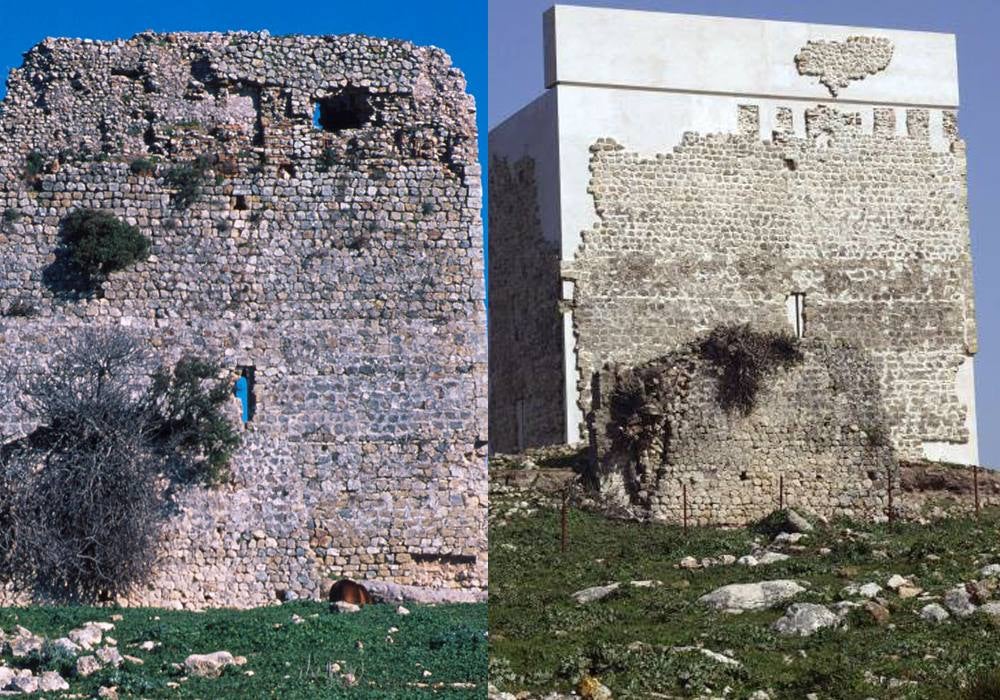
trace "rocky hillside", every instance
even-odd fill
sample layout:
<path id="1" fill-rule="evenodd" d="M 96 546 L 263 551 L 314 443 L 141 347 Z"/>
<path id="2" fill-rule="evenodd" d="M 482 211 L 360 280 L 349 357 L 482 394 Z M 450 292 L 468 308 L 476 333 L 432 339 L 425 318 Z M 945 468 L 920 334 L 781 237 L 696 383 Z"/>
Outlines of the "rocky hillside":
<path id="1" fill-rule="evenodd" d="M 491 491 L 490 676 L 493 697 L 685 698 L 957 698 L 1000 697 L 1000 529 L 1000 510 L 984 508 L 980 519 L 962 513 L 946 519 L 889 523 L 826 522 L 780 513 L 750 529 L 683 528 L 613 519 L 578 508 L 570 508 L 567 525 L 568 548 L 561 553 L 561 521 L 556 498 L 499 485 Z"/>

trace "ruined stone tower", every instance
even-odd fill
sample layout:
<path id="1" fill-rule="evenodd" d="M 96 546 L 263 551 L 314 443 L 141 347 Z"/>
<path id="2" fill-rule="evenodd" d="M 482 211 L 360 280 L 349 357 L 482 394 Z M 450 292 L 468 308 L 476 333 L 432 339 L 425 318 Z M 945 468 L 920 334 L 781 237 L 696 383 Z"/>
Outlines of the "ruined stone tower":
<path id="1" fill-rule="evenodd" d="M 48 39 L 31 50 L 10 77 L 0 119 L 0 313 L 0 362 L 32 372 L 81 325 L 124 327 L 150 344 L 168 362 L 191 350 L 236 371 L 245 367 L 252 381 L 253 415 L 233 467 L 233 484 L 184 494 L 167 530 L 154 580 L 127 603 L 191 607 L 260 605 L 281 596 L 318 596 L 330 578 L 349 577 L 444 591 L 454 598 L 474 598 L 485 592 L 487 568 L 485 455 L 480 445 L 486 435 L 486 349 L 479 182 L 474 105 L 461 74 L 441 49 L 360 36 L 270 36 L 264 33 L 147 34 L 112 42 Z M 152 255 L 134 268 L 112 274 L 98 295 L 67 292 L 59 282 L 59 224 L 69 212 L 82 207 L 106 210 L 137 227 L 152 240 Z M 170 168 L 196 162 L 201 182 L 189 202 L 181 202 Z M 31 429 L 16 412 L 0 416 L 0 435 L 15 436 Z"/>
<path id="2" fill-rule="evenodd" d="M 891 461 L 904 458 L 977 463 L 973 367 L 976 339 L 966 193 L 965 148 L 957 129 L 958 88 L 955 38 L 941 34 L 558 6 L 545 13 L 545 93 L 490 132 L 490 440 L 497 452 L 590 438 L 613 491 L 652 517 L 679 518 L 683 486 L 699 522 L 741 522 L 772 509 L 780 479 L 791 501 L 825 513 L 884 513 Z M 715 401 L 716 374 L 688 350 L 716 326 L 741 323 L 798 337 L 805 361 L 774 373 L 758 407 L 749 416 L 727 414 Z M 678 381 L 671 405 L 652 412 L 665 430 L 651 456 L 614 457 L 607 399 L 625 368 L 638 367 L 650 377 L 651 362 L 662 369 L 656 381 Z"/>

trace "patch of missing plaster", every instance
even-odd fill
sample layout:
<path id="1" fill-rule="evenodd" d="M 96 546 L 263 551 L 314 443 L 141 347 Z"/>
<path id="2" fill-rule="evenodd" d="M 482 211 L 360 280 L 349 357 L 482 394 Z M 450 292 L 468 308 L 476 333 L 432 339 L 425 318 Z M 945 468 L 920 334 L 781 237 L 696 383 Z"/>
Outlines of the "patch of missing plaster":
<path id="1" fill-rule="evenodd" d="M 800 75 L 819 76 L 819 82 L 825 85 L 834 97 L 852 82 L 880 72 L 887 68 L 893 55 L 894 47 L 890 40 L 882 37 L 852 36 L 842 42 L 821 40 L 809 41 L 795 57 L 795 62 Z"/>

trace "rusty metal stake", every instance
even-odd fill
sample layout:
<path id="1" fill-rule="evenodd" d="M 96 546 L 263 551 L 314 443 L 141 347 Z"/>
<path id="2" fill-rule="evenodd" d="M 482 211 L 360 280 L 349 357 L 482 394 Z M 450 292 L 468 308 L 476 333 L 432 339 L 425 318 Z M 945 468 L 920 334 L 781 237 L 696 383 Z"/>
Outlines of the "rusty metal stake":
<path id="1" fill-rule="evenodd" d="M 562 494 L 561 517 L 561 552 L 565 553 L 568 545 L 568 490 L 564 489 Z"/>
<path id="2" fill-rule="evenodd" d="M 887 492 L 888 504 L 887 513 L 888 521 L 891 525 L 894 521 L 895 515 L 893 496 L 893 487 L 892 472 L 891 468 L 887 468 Z"/>
<path id="3" fill-rule="evenodd" d="M 686 535 L 688 528 L 688 510 L 687 489 L 686 484 L 682 484 L 682 496 L 683 518 L 683 529 Z"/>
<path id="4" fill-rule="evenodd" d="M 979 492 L 978 475 L 979 469 L 978 465 L 972 465 L 973 473 L 973 479 L 975 503 L 975 509 L 976 517 L 979 518 L 980 514 L 980 501 Z"/>

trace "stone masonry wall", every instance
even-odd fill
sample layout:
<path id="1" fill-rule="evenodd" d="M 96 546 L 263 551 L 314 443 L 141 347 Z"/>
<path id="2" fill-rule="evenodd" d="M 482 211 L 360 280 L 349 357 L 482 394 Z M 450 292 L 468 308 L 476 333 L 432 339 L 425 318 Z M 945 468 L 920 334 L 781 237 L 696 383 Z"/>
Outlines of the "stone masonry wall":
<path id="1" fill-rule="evenodd" d="M 451 590 L 453 598 L 479 597 L 487 584 L 486 509 L 486 362 L 480 182 L 473 103 L 461 74 L 440 49 L 359 36 L 272 37 L 265 33 L 143 35 L 112 42 L 47 39 L 26 54 L 23 67 L 12 71 L 0 118 L 0 212 L 9 212 L 0 223 L 0 314 L 14 303 L 33 307 L 34 315 L 0 316 L 0 364 L 31 372 L 43 367 L 50 348 L 65 347 L 80 326 L 120 326 L 145 339 L 167 363 L 192 350 L 235 370 L 238 365 L 256 367 L 256 414 L 235 459 L 233 484 L 183 493 L 163 539 L 159 564 L 150 585 L 122 603 L 184 607 L 261 605 L 280 595 L 318 596 L 330 578 L 381 579 L 398 585 Z M 61 219 L 78 207 L 102 208 L 139 227 L 153 242 L 149 260 L 111 276 L 100 295 L 73 294 L 60 286 L 57 252 Z M 202 156 L 211 164 L 200 194 L 188 208 L 178 204 L 165 177 L 172 166 Z M 12 437 L 32 427 L 9 408 L 0 419 L 0 434 Z M 129 165 L 139 157 L 158 161 L 153 172 L 134 174 Z M 42 162 L 41 172 L 32 176 L 29 161 Z M 26 599 L 8 589 L 7 599 Z"/>
<path id="2" fill-rule="evenodd" d="M 789 330 L 785 299 L 791 293 L 805 293 L 805 338 L 829 342 L 839 339 L 864 348 L 873 362 L 892 446 L 901 458 L 920 459 L 924 441 L 967 442 L 966 410 L 956 393 L 956 371 L 977 350 L 965 181 L 965 148 L 955 133 L 953 112 L 945 115 L 948 152 L 934 151 L 929 143 L 926 110 L 907 110 L 907 134 L 897 136 L 893 109 L 874 109 L 873 124 L 865 129 L 860 115 L 819 105 L 806 111 L 806 137 L 796 137 L 782 119 L 772 141 L 760 140 L 755 110 L 741 109 L 741 134 L 688 134 L 674 152 L 645 158 L 606 138 L 593 145 L 591 190 L 599 219 L 562 275 L 576 281 L 573 311 L 581 403 L 584 414 L 589 410 L 591 378 L 608 362 L 636 365 L 677 349 L 719 324 L 751 321 L 757 329 Z"/>
<path id="3" fill-rule="evenodd" d="M 563 327 L 560 307 L 559 248 L 544 238 L 538 207 L 538 198 L 533 159 L 527 157 L 513 164 L 494 156 L 489 169 L 489 217 L 491 234 L 489 239 L 490 353 L 489 425 L 491 451 L 509 453 L 525 448 L 557 444 L 564 439 Z M 518 444 L 518 411 L 521 411 L 522 444 Z"/>
<path id="4" fill-rule="evenodd" d="M 784 475 L 789 502 L 820 512 L 885 513 L 884 483 L 871 477 L 887 459 L 922 459 L 924 441 L 967 443 L 966 410 L 956 394 L 956 372 L 976 348 L 966 196 L 964 145 L 955 134 L 953 113 L 946 116 L 947 153 L 931 149 L 926 110 L 908 110 L 906 135 L 896 135 L 893 110 L 875 109 L 872 128 L 864 129 L 860 115 L 821 106 L 806 110 L 806 137 L 794 136 L 790 119 L 778 119 L 773 141 L 760 140 L 757 109 L 740 108 L 740 134 L 687 135 L 673 153 L 644 158 L 605 138 L 592 146 L 591 187 L 599 220 L 562 274 L 575 282 L 573 317 L 577 339 L 580 404 L 585 414 L 594 407 L 591 425 L 606 489 L 652 517 L 679 518 L 680 484 L 687 481 L 694 522 L 746 522 L 777 506 L 777 480 Z M 786 297 L 804 293 L 805 365 L 779 375 L 764 404 L 748 417 L 726 415 L 711 399 L 712 372 L 693 370 L 684 416 L 673 416 L 670 450 L 636 458 L 599 442 L 607 424 L 601 405 L 591 406 L 591 389 L 596 377 L 598 396 L 614 382 L 606 374 L 676 353 L 717 325 L 749 322 L 759 330 L 790 331 Z M 868 420 L 891 456 L 867 453 L 865 424 L 843 400 L 844 386 L 863 392 Z"/>

